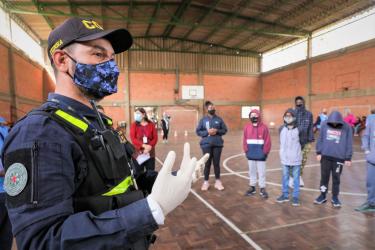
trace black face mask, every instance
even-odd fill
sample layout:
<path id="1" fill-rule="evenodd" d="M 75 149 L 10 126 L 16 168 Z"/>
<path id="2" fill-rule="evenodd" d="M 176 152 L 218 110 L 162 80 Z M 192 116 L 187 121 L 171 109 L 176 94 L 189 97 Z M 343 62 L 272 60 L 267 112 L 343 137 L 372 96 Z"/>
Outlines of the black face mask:
<path id="1" fill-rule="evenodd" d="M 258 117 L 251 117 L 250 119 L 252 123 L 258 123 Z"/>
<path id="2" fill-rule="evenodd" d="M 216 110 L 212 109 L 214 110 L 208 110 L 208 113 L 211 115 L 215 115 Z"/>
<path id="3" fill-rule="evenodd" d="M 296 107 L 299 108 L 303 108 L 305 106 L 302 104 L 297 104 Z"/>
<path id="4" fill-rule="evenodd" d="M 334 128 L 341 128 L 342 126 L 342 124 L 338 123 L 328 123 L 328 125 Z"/>

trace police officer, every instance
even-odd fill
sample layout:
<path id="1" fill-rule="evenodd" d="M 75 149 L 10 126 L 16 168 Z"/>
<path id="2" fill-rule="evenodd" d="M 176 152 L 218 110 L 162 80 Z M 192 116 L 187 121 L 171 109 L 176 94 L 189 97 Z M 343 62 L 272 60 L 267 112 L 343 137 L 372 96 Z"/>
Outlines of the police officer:
<path id="1" fill-rule="evenodd" d="M 182 202 L 188 195 L 194 170 L 203 165 L 207 157 L 198 161 L 194 158 L 190 158 L 189 145 L 185 145 L 184 157 L 179 171 L 175 177 L 170 174 L 175 158 L 175 152 L 169 153 L 148 197 L 143 199 L 143 193 L 137 190 L 129 168 L 127 156 L 116 134 L 111 128 L 112 123 L 109 118 L 95 111 L 95 102 L 117 91 L 117 80 L 119 71 L 114 60 L 114 55 L 126 51 L 132 44 L 132 37 L 126 29 L 105 30 L 93 20 L 72 17 L 52 31 L 48 39 L 48 54 L 53 67 L 56 79 L 56 91 L 48 95 L 48 101 L 19 121 L 12 129 L 5 143 L 2 160 L 6 171 L 4 185 L 7 195 L 7 206 L 18 249 L 147 249 L 150 236 L 164 221 L 164 217 Z"/>

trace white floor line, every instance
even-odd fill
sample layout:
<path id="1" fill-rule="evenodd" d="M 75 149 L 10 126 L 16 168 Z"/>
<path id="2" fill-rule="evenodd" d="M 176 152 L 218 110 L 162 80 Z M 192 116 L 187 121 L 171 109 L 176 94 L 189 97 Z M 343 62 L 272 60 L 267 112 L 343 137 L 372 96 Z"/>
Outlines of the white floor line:
<path id="1" fill-rule="evenodd" d="M 202 197 L 192 189 L 189 191 L 199 200 L 209 209 L 217 216 L 223 221 L 231 228 L 241 237 L 247 242 L 255 249 L 258 250 L 262 250 L 262 248 L 253 241 L 247 234 L 242 231 L 231 221 L 216 209 Z M 163 165 L 163 162 L 159 159 L 156 157 L 155 157 L 158 162 L 162 165 Z"/>
<path id="2" fill-rule="evenodd" d="M 277 226 L 256 230 L 245 232 L 248 233 L 256 233 L 269 231 L 279 229 L 301 225 L 309 223 L 317 222 L 328 219 L 333 218 L 340 216 L 341 215 L 330 215 L 332 216 L 328 216 L 314 219 L 308 220 L 303 221 L 294 223 Z"/>
<path id="3" fill-rule="evenodd" d="M 238 234 L 247 242 L 254 248 L 257 250 L 261 250 L 262 248 L 251 239 L 246 233 L 242 231 L 232 222 L 216 209 L 210 204 L 202 197 L 193 190 L 191 190 L 191 193 L 197 197 L 201 202 L 205 204 L 205 206 L 211 210 L 213 212 L 231 228 Z"/>
<path id="4" fill-rule="evenodd" d="M 229 157 L 224 160 L 223 162 L 223 166 L 226 170 L 234 175 L 239 176 L 237 177 L 243 178 L 248 180 L 250 178 L 247 176 L 245 176 L 239 173 L 234 171 L 228 167 L 227 163 L 228 161 L 237 157 L 245 155 L 242 152 L 241 154 L 237 154 Z M 367 194 L 361 193 L 339 192 L 341 193 L 339 194 L 354 196 L 362 196 L 367 197 Z M 319 189 L 315 189 L 302 187 L 299 189 L 302 190 L 316 192 L 320 192 L 320 190 Z M 266 182 L 267 184 L 275 186 L 281 187 L 281 184 L 270 182 Z M 307 167 L 320 166 L 320 164 L 311 164 L 304 166 Z M 354 163 L 364 162 L 367 160 L 354 160 L 356 161 L 351 161 Z M 271 171 L 277 171 L 275 170 L 271 169 L 273 170 Z M 329 193 L 331 192 L 330 190 Z"/>

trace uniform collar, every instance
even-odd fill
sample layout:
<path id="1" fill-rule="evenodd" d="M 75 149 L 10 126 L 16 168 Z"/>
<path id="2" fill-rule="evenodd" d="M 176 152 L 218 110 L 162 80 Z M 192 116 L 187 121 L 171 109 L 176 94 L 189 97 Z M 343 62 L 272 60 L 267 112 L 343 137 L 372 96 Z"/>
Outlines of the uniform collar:
<path id="1" fill-rule="evenodd" d="M 96 115 L 93 109 L 78 101 L 69 97 L 62 95 L 54 93 L 49 93 L 48 96 L 48 101 L 52 101 L 52 99 L 56 99 L 64 104 L 69 106 L 73 108 L 75 111 L 84 116 L 88 118 L 90 117 L 94 118 L 97 116 Z"/>

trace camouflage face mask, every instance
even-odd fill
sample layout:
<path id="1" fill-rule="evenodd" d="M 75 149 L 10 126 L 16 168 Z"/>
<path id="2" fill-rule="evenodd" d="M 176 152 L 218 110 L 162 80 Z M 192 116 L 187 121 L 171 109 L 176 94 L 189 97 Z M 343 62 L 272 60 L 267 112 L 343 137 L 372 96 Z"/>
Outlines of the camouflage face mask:
<path id="1" fill-rule="evenodd" d="M 96 97 L 101 98 L 112 94 L 117 92 L 117 82 L 119 74 L 119 70 L 114 60 L 113 59 L 102 63 L 96 64 L 87 64 L 79 63 L 69 55 L 67 54 L 69 58 L 73 60 L 76 64 L 76 67 L 74 75 L 72 78 L 75 84 L 85 89 L 89 93 Z"/>

